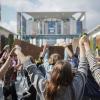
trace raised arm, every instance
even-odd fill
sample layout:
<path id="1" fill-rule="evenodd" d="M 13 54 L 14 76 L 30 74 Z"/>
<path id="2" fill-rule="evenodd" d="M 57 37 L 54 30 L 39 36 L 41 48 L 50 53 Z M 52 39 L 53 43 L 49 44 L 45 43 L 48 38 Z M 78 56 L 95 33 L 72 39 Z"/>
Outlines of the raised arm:
<path id="1" fill-rule="evenodd" d="M 63 46 L 64 47 L 66 52 L 71 59 L 73 57 L 73 55 L 72 51 L 68 48 L 68 44 L 64 42 L 62 43 L 60 43 L 59 46 Z"/>
<path id="2" fill-rule="evenodd" d="M 27 71 L 30 78 L 31 83 L 33 84 L 39 94 L 41 94 L 44 89 L 44 83 L 45 79 L 44 79 L 43 75 L 37 67 L 35 63 L 34 65 L 31 61 L 30 57 L 29 56 L 25 56 L 21 50 L 21 47 L 17 46 L 15 52 L 15 53 L 20 61 L 21 61 L 21 64 L 23 64 L 23 69 Z"/>
<path id="3" fill-rule="evenodd" d="M 4 52 L 0 59 L 0 63 L 3 63 L 3 57 L 4 59 L 5 52 Z"/>
<path id="4" fill-rule="evenodd" d="M 76 100 L 81 100 L 83 96 L 84 92 L 85 85 L 87 77 L 88 65 L 85 53 L 85 49 L 83 43 L 83 38 L 82 36 L 79 42 L 80 52 L 79 64 L 77 73 L 76 73 L 74 78 L 73 81 L 73 85 L 75 92 Z"/>
<path id="5" fill-rule="evenodd" d="M 92 52 L 90 46 L 89 41 L 86 37 L 86 41 L 84 42 L 84 46 L 86 51 L 86 55 L 90 68 L 91 71 L 93 76 L 94 77 L 96 81 L 99 85 L 100 87 L 100 66 L 96 61 L 95 57 Z"/>
<path id="6" fill-rule="evenodd" d="M 42 53 L 41 53 L 40 57 L 44 58 L 45 55 L 47 51 L 48 46 L 47 42 L 43 47 Z"/>
<path id="7" fill-rule="evenodd" d="M 15 48 L 13 48 L 9 54 L 7 59 L 5 63 L 4 63 L 0 69 L 0 78 L 1 80 L 3 76 L 4 76 L 8 69 L 11 61 L 11 57 L 10 56 L 13 52 Z"/>
<path id="8" fill-rule="evenodd" d="M 71 59 L 73 57 L 73 53 L 71 51 L 68 47 L 67 45 L 65 48 L 65 50 Z"/>
<path id="9" fill-rule="evenodd" d="M 79 42 L 80 51 L 80 55 L 79 62 L 78 71 L 83 72 L 87 77 L 87 72 L 88 68 L 87 65 L 88 65 L 85 53 L 85 48 L 83 42 L 84 44 L 84 36 L 82 37 L 81 38 Z"/>

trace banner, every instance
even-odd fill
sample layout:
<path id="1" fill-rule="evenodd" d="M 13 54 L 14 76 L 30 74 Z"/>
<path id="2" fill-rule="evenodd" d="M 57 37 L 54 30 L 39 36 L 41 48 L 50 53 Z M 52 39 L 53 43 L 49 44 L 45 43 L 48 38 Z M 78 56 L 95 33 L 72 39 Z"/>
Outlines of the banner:
<path id="1" fill-rule="evenodd" d="M 49 46 L 49 58 L 51 54 L 56 53 L 60 54 L 62 59 L 64 59 L 64 48 L 60 46 Z"/>
<path id="2" fill-rule="evenodd" d="M 24 41 L 18 40 L 16 39 L 14 43 L 14 45 L 18 45 L 21 46 L 23 54 L 24 53 L 27 57 L 27 55 L 31 55 L 33 58 L 34 59 L 38 59 L 39 56 L 41 51 L 42 51 L 42 48 L 37 46 Z"/>

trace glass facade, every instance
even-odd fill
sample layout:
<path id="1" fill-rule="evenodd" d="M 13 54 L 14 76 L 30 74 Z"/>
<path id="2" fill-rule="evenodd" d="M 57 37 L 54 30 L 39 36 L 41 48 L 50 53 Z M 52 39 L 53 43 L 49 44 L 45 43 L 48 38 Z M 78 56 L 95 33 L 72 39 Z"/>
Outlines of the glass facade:
<path id="1" fill-rule="evenodd" d="M 60 21 L 56 19 L 56 21 L 48 21 L 50 20 L 44 21 L 45 27 L 44 26 L 45 33 L 43 34 L 50 34 L 48 35 L 53 34 L 61 34 L 62 32 L 62 30 L 61 30 L 63 26 L 62 27 L 61 21 Z"/>
<path id="2" fill-rule="evenodd" d="M 26 20 L 23 16 L 21 12 L 18 12 L 17 19 L 18 20 L 19 20 L 17 23 L 17 32 L 22 35 L 22 34 L 26 34 Z"/>
<path id="3" fill-rule="evenodd" d="M 56 39 L 62 39 L 62 38 L 66 40 L 66 38 L 72 38 L 76 36 L 76 37 L 80 35 L 82 33 L 83 29 L 83 22 L 86 20 L 82 21 L 79 19 L 81 18 L 77 19 L 75 19 L 72 15 L 75 13 L 71 14 L 70 12 L 66 12 L 62 13 L 63 12 L 58 13 L 60 12 L 55 12 L 55 14 L 51 12 L 47 12 L 43 13 L 45 12 L 42 13 L 44 14 L 37 12 L 37 16 L 35 11 L 35 14 L 34 12 L 32 13 L 32 12 L 30 13 L 34 19 L 33 23 L 32 23 L 33 25 L 32 30 L 32 34 L 36 40 L 36 44 L 39 44 L 40 42 L 40 45 L 44 43 L 46 41 L 50 43 L 51 44 L 55 44 L 57 42 Z M 26 22 L 24 18 L 20 17 L 21 18 L 23 19 L 18 20 L 21 21 L 20 29 L 21 33 L 25 35 L 25 32 L 27 36 L 29 34 L 27 33 L 31 33 L 30 32 L 26 32 L 27 25 L 26 27 Z"/>
<path id="4" fill-rule="evenodd" d="M 62 33 L 61 28 L 62 28 L 61 25 L 61 21 L 58 21 L 57 24 L 57 34 L 61 34 Z"/>
<path id="5" fill-rule="evenodd" d="M 55 34 L 56 30 L 56 22 L 54 21 L 48 21 L 48 34 Z"/>
<path id="6" fill-rule="evenodd" d="M 26 20 L 22 15 L 22 34 L 26 34 Z"/>
<path id="7" fill-rule="evenodd" d="M 81 34 L 82 32 L 82 21 L 77 21 L 77 34 Z"/>

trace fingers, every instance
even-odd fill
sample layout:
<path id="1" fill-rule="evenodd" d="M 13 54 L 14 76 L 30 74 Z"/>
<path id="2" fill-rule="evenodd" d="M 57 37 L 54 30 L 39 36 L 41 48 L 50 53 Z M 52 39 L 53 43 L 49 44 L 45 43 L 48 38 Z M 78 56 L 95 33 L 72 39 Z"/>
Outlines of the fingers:
<path id="1" fill-rule="evenodd" d="M 86 35 L 84 35 L 80 38 L 79 43 L 80 46 L 84 46 L 84 42 L 87 42 L 88 40 L 88 39 Z"/>
<path id="2" fill-rule="evenodd" d="M 67 43 L 66 42 L 63 42 L 59 43 L 59 47 L 60 46 L 66 47 L 67 45 Z"/>
<path id="3" fill-rule="evenodd" d="M 19 45 L 15 45 L 15 51 L 14 52 L 17 56 L 19 53 L 20 51 L 21 53 L 21 47 Z"/>
<path id="4" fill-rule="evenodd" d="M 15 45 L 15 48 L 21 50 L 21 47 L 19 45 Z"/>
<path id="5" fill-rule="evenodd" d="M 90 42 L 87 36 L 85 35 L 84 35 L 80 38 L 79 43 L 80 49 L 82 49 L 82 47 L 85 51 L 86 52 L 90 50 L 91 49 L 90 46 Z"/>

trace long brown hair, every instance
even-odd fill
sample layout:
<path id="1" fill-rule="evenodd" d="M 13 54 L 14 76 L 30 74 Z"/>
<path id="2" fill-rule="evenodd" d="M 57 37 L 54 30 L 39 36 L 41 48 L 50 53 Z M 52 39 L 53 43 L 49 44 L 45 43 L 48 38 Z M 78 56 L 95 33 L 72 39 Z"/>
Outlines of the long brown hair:
<path id="1" fill-rule="evenodd" d="M 48 100 L 54 100 L 54 98 L 57 93 L 58 92 L 64 87 L 66 87 L 71 84 L 73 77 L 73 75 L 71 69 L 71 65 L 69 63 L 62 60 L 58 61 L 57 62 L 54 66 L 53 71 L 54 72 L 52 72 L 50 81 L 47 81 L 46 86 L 45 92 L 44 96 L 45 94 L 45 99 Z"/>

